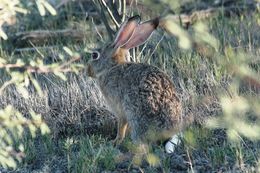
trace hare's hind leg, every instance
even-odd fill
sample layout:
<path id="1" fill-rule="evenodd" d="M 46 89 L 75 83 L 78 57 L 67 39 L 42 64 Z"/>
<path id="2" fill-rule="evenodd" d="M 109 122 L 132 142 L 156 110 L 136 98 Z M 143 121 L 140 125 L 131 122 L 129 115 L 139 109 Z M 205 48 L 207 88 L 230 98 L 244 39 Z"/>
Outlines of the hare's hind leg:
<path id="1" fill-rule="evenodd" d="M 120 117 L 118 120 L 117 131 L 117 135 L 113 142 L 116 146 L 117 145 L 121 144 L 125 137 L 126 132 L 128 125 L 127 121 L 125 117 Z"/>

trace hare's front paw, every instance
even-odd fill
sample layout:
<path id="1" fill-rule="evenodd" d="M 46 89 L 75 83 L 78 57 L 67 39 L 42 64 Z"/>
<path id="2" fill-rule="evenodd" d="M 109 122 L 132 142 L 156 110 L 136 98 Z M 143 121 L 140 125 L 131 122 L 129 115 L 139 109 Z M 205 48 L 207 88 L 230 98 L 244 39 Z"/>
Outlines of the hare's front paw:
<path id="1" fill-rule="evenodd" d="M 182 135 L 180 132 L 179 134 L 173 135 L 169 141 L 165 144 L 165 149 L 167 153 L 173 153 L 177 145 L 179 145 L 181 142 Z"/>
<path id="2" fill-rule="evenodd" d="M 123 141 L 125 137 L 126 133 L 126 132 L 128 125 L 127 121 L 124 119 L 119 119 L 118 125 L 117 134 L 116 138 L 113 140 L 113 143 L 116 147 L 116 145 L 120 145 Z"/>
<path id="3" fill-rule="evenodd" d="M 112 142 L 114 146 L 118 146 L 119 145 L 123 142 L 123 138 L 121 138 L 117 136 Z"/>

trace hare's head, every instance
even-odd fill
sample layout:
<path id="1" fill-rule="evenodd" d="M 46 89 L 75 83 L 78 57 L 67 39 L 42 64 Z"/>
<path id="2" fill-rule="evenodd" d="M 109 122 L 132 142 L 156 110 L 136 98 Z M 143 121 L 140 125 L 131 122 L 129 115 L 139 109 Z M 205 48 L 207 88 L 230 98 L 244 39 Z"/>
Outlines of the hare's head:
<path id="1" fill-rule="evenodd" d="M 116 65 L 126 63 L 128 58 L 129 54 L 128 50 L 134 47 L 138 46 L 142 44 L 149 38 L 152 33 L 157 27 L 159 24 L 159 18 L 153 19 L 140 24 L 140 16 L 135 16 L 130 18 L 125 22 L 121 26 L 113 42 L 108 44 L 102 48 L 95 51 L 93 51 L 91 58 L 88 63 L 87 71 L 89 76 L 93 77 L 97 77 L 104 73 L 111 68 Z"/>

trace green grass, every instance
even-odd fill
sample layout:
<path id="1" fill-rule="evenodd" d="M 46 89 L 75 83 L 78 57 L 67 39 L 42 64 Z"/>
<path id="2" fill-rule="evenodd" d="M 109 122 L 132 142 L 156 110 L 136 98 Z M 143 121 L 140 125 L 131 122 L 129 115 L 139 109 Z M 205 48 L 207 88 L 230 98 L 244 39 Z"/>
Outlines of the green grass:
<path id="1" fill-rule="evenodd" d="M 252 141 L 244 141 L 239 145 L 230 143 L 226 138 L 223 130 L 209 130 L 203 127 L 193 126 L 186 130 L 184 134 L 183 143 L 179 146 L 174 154 L 169 155 L 164 153 L 164 149 L 162 145 L 154 146 L 151 151 L 156 157 L 160 158 L 160 165 L 155 167 L 149 166 L 145 166 L 145 170 L 151 172 L 158 172 L 162 171 L 169 172 L 173 170 L 183 169 L 198 170 L 223 170 L 228 171 L 236 169 L 249 171 L 257 166 L 257 157 L 260 153 L 260 149 L 259 146 L 254 146 Z M 126 171 L 128 170 L 132 171 L 136 168 L 131 167 L 132 164 L 132 160 L 124 161 L 120 162 L 118 155 L 127 154 L 131 145 L 126 140 L 120 148 L 122 149 L 115 148 L 109 140 L 99 136 L 87 136 L 80 136 L 61 139 L 58 141 L 53 141 L 50 136 L 43 136 L 36 139 L 29 138 L 25 138 L 25 151 L 26 157 L 20 165 L 21 167 L 27 165 L 36 165 L 37 168 L 41 166 L 38 164 L 52 162 L 52 158 L 59 156 L 59 162 L 66 163 L 66 167 L 49 164 L 51 170 L 57 170 L 69 172 L 102 172 L 102 170 L 111 171 L 122 170 Z M 191 161 L 192 167 L 186 163 Z M 127 153 L 122 153 L 124 147 Z M 173 160 L 177 159 L 177 158 L 181 160 L 178 162 Z M 191 160 L 187 158 L 189 156 Z"/>

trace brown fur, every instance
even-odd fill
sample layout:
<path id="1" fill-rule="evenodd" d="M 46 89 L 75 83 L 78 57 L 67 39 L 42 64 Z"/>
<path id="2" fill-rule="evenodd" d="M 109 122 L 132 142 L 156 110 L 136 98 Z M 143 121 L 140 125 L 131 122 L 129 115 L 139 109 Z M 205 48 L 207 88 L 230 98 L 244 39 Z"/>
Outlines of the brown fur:
<path id="1" fill-rule="evenodd" d="M 95 77 L 94 71 L 93 71 L 92 67 L 88 65 L 87 68 L 87 72 L 90 77 Z"/>
<path id="2" fill-rule="evenodd" d="M 118 48 L 115 53 L 114 53 L 112 58 L 113 58 L 114 61 L 118 64 L 122 64 L 126 63 L 126 55 L 128 54 L 128 50 L 122 48 Z"/>

